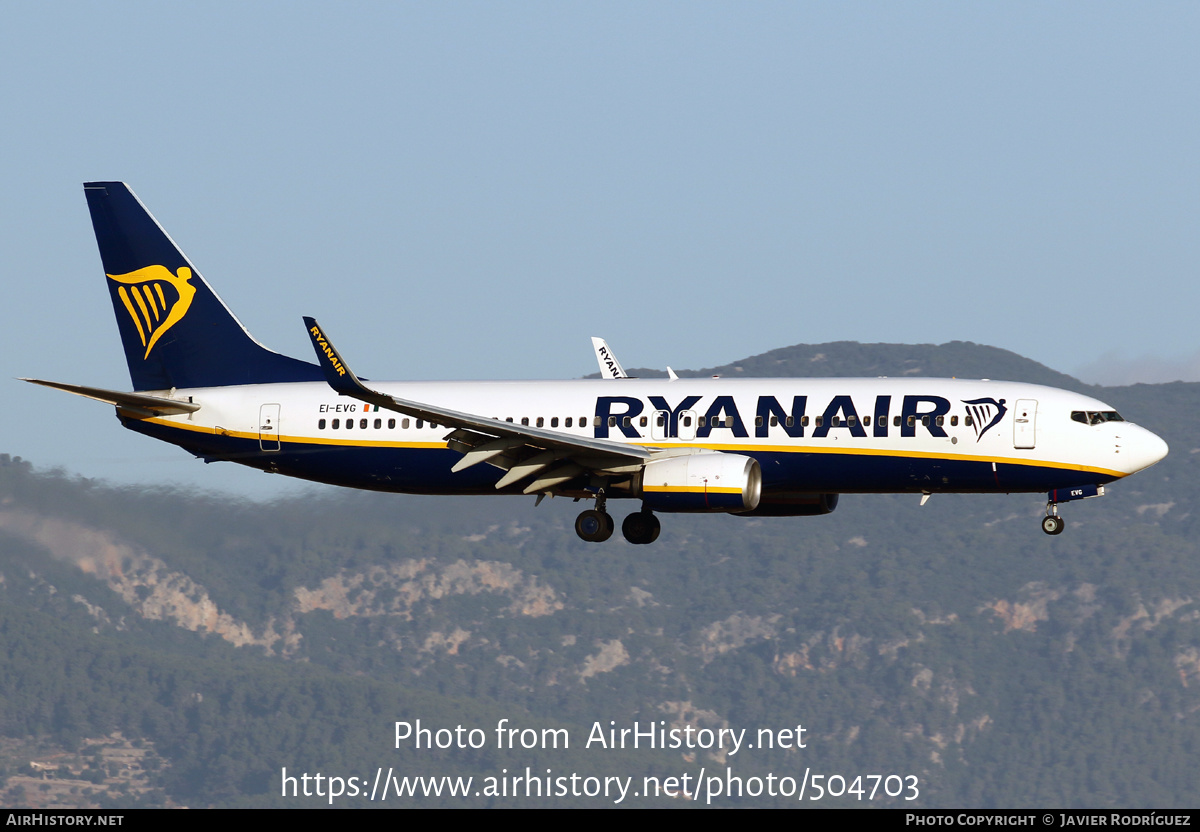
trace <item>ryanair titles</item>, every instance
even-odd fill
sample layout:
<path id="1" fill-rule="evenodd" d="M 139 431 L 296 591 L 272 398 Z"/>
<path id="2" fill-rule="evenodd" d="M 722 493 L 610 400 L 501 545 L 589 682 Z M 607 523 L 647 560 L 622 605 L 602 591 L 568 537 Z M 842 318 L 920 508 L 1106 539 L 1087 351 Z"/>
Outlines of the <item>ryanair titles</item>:
<path id="1" fill-rule="evenodd" d="M 848 435 L 859 438 L 888 436 L 915 437 L 919 430 L 933 437 L 948 437 L 943 425 L 952 408 L 950 400 L 936 395 L 905 395 L 893 404 L 893 395 L 877 395 L 867 409 L 861 400 L 857 403 L 848 395 L 833 396 L 824 406 L 811 408 L 808 396 L 793 396 L 786 406 L 773 396 L 758 396 L 750 418 L 745 398 L 740 406 L 733 396 L 722 395 L 705 402 L 701 396 L 692 395 L 672 404 L 664 396 L 650 396 L 644 399 L 626 396 L 597 396 L 594 423 L 595 438 L 614 437 L 664 439 L 668 438 L 707 439 L 716 431 L 728 431 L 730 436 L 740 438 L 765 438 L 780 431 L 791 437 L 827 438 L 831 431 L 845 431 Z M 983 431 L 997 423 L 997 418 Z"/>
<path id="2" fill-rule="evenodd" d="M 336 371 L 339 376 L 344 376 L 346 371 L 337 353 L 333 348 L 317 326 L 311 326 L 310 331 L 319 348 L 329 361 L 332 368 Z"/>
<path id="3" fill-rule="evenodd" d="M 599 354 L 612 378 L 620 378 L 621 375 L 616 368 L 616 364 L 609 351 L 606 347 L 602 346 L 598 348 Z"/>

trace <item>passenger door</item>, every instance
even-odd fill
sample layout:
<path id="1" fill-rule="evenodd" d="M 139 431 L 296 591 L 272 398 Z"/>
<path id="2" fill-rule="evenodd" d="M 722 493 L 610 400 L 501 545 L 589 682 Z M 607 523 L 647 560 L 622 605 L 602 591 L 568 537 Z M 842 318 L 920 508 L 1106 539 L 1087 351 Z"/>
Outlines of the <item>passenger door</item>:
<path id="1" fill-rule="evenodd" d="M 280 404 L 275 403 L 260 405 L 259 434 L 260 450 L 264 451 L 273 452 L 280 450 L 279 428 L 280 418 Z"/>
<path id="2" fill-rule="evenodd" d="M 1034 449 L 1036 440 L 1036 422 L 1037 400 L 1029 399 L 1022 399 L 1017 401 L 1014 413 L 1014 449 Z"/>

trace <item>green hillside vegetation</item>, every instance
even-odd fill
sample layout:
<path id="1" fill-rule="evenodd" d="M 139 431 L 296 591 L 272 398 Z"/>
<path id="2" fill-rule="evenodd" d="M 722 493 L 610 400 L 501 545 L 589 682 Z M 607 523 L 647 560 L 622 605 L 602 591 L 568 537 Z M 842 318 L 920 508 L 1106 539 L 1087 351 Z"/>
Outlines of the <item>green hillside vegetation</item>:
<path id="1" fill-rule="evenodd" d="M 1010 351 L 971 342 L 955 341 L 940 345 L 926 344 L 866 344 L 845 341 L 811 345 L 802 344 L 774 350 L 725 365 L 697 370 L 676 370 L 680 377 L 706 377 L 714 375 L 725 377 L 887 377 L 985 378 L 1022 381 L 1079 391 L 1092 391 L 1091 386 Z M 648 378 L 666 377 L 665 368 L 637 368 L 626 371 L 632 376 Z M 599 378 L 598 372 L 587 377 Z"/>
<path id="2" fill-rule="evenodd" d="M 142 802 L 199 806 L 325 805 L 325 800 L 279 798 L 281 769 L 365 777 L 381 766 L 415 774 L 486 777 L 507 769 L 642 777 L 731 770 L 736 776 L 895 775 L 919 777 L 920 799 L 828 797 L 812 806 L 1157 808 L 1192 804 L 1200 736 L 1200 577 L 1196 418 L 1200 384 L 1087 389 L 1169 441 L 1173 453 L 1158 467 L 1110 487 L 1108 497 L 1063 506 L 1068 532 L 1054 539 L 1041 534 L 1039 495 L 963 496 L 847 496 L 827 518 L 778 518 L 666 515 L 662 537 L 652 548 L 581 543 L 571 527 L 578 507 L 565 500 L 423 498 L 320 490 L 305 498 L 261 505 L 172 490 L 114 488 L 0 457 L 0 734 L 38 737 L 69 749 L 115 730 L 152 744 L 167 762 Z M 806 727 L 807 749 L 741 750 L 737 755 L 582 748 L 594 722 L 741 729 Z M 429 725 L 564 727 L 573 743 L 569 750 L 395 750 L 392 722 L 419 719 Z M 922 375 L 974 375 L 1084 387 L 1005 351 L 968 344 L 908 348 Z M 876 344 L 790 348 L 736 363 L 748 375 L 798 375 L 799 364 L 822 365 L 821 375 L 900 375 Z M 385 805 L 614 805 L 611 799 L 442 798 L 390 799 Z M 796 798 L 745 797 L 716 801 L 721 806 L 796 806 Z"/>

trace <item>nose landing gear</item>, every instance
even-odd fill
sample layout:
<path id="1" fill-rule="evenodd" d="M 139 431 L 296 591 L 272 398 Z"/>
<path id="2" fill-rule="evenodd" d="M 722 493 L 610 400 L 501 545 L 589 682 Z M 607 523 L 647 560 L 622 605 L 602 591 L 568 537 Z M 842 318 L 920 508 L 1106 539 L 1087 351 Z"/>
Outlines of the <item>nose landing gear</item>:
<path id="1" fill-rule="evenodd" d="M 1061 517 L 1057 515 L 1057 505 L 1052 503 L 1048 505 L 1047 511 L 1056 513 L 1048 513 L 1042 520 L 1042 530 L 1049 535 L 1058 535 L 1065 529 L 1065 522 Z"/>
<path id="2" fill-rule="evenodd" d="M 1105 486 L 1095 485 L 1087 485 L 1061 489 L 1056 489 L 1049 492 L 1046 508 L 1046 515 L 1042 521 L 1042 530 L 1049 535 L 1059 535 L 1065 528 L 1065 522 L 1058 514 L 1058 505 L 1062 502 L 1067 502 L 1101 496 L 1105 494 Z"/>

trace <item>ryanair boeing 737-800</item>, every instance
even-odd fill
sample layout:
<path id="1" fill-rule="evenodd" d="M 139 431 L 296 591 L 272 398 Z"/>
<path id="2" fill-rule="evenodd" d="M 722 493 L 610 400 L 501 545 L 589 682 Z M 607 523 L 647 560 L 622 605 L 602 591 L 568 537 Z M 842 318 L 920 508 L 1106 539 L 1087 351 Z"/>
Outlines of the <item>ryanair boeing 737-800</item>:
<path id="1" fill-rule="evenodd" d="M 617 497 L 641 501 L 621 526 L 629 543 L 651 543 L 660 533 L 656 512 L 723 512 L 745 516 L 823 515 L 835 510 L 840 493 L 948 493 L 1047 492 L 1044 532 L 1058 535 L 1064 528 L 1057 504 L 1103 494 L 1104 485 L 1153 465 L 1168 453 L 1160 437 L 1123 419 L 1108 405 L 1078 393 L 1022 383 L 924 378 L 727 379 L 630 379 L 603 340 L 593 339 L 602 379 L 534 382 L 362 382 L 314 319 L 304 319 L 318 362 L 308 363 L 270 351 L 253 339 L 128 187 L 121 182 L 92 182 L 84 188 L 132 381 L 133 393 L 28 379 L 40 384 L 113 404 L 123 426 L 181 447 L 206 461 L 226 460 L 276 473 L 348 487 L 421 494 L 520 494 L 594 500 L 577 518 L 576 531 L 584 541 L 606 541 L 615 529 L 606 504 Z"/>

